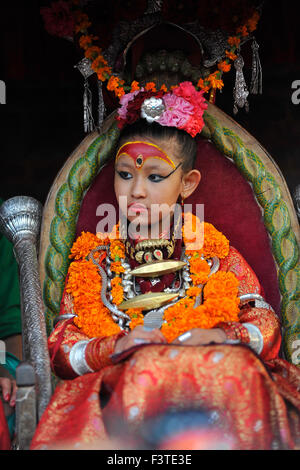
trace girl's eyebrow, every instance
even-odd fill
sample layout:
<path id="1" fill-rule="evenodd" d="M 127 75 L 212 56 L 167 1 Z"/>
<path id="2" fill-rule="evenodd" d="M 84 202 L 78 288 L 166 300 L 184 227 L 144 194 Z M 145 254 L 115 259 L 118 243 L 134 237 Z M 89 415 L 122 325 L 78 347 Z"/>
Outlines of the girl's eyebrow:
<path id="1" fill-rule="evenodd" d="M 130 163 L 124 162 L 120 162 L 118 161 L 116 165 L 116 167 L 119 166 L 125 167 L 131 169 L 133 168 L 133 165 Z"/>

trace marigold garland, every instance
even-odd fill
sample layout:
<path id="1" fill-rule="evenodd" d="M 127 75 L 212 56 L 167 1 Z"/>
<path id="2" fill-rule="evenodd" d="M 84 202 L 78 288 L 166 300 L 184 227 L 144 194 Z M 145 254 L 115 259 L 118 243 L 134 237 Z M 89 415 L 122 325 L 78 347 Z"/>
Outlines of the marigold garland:
<path id="1" fill-rule="evenodd" d="M 212 328 L 221 322 L 238 321 L 239 304 L 238 291 L 239 282 L 233 273 L 229 272 L 217 272 L 209 278 L 204 288 L 204 303 L 194 309 L 195 297 L 194 292 L 189 289 L 186 294 L 190 297 L 181 300 L 165 311 L 164 318 L 167 322 L 162 325 L 161 330 L 168 342 L 171 342 L 185 332 L 194 328 L 199 328 L 208 329 Z"/>
<path id="2" fill-rule="evenodd" d="M 239 282 L 233 273 L 220 271 L 209 276 L 210 268 L 207 262 L 203 257 L 209 258 L 216 256 L 222 259 L 227 256 L 229 249 L 229 243 L 226 237 L 211 224 L 202 222 L 191 213 L 186 213 L 184 217 L 182 232 L 184 244 L 192 238 L 195 230 L 204 230 L 204 242 L 201 250 L 185 251 L 189 257 L 191 277 L 194 285 L 186 291 L 186 297 L 167 309 L 164 314 L 164 321 L 161 330 L 169 343 L 181 334 L 193 328 L 211 328 L 223 321 L 238 321 L 239 304 L 238 291 Z M 101 300 L 101 278 L 97 266 L 87 259 L 89 252 L 101 244 L 110 244 L 110 250 L 112 259 L 111 270 L 117 275 L 111 280 L 113 301 L 117 306 L 123 301 L 124 295 L 120 274 L 123 270 L 120 260 L 125 257 L 125 248 L 123 243 L 119 238 L 119 225 L 117 224 L 110 235 L 102 234 L 95 235 L 87 232 L 82 232 L 73 245 L 70 257 L 74 259 L 69 268 L 66 291 L 72 295 L 74 303 L 74 309 L 77 315 L 73 322 L 90 337 L 109 336 L 120 332 L 120 328 L 113 320 L 110 312 L 103 304 Z M 136 326 L 143 324 L 143 316 L 142 309 L 130 309 L 125 312 L 131 317 L 129 327 L 132 331 Z M 194 309 L 196 296 L 203 294 L 204 303 Z M 106 252 L 99 251 L 100 261 Z"/>
<path id="3" fill-rule="evenodd" d="M 101 289 L 101 278 L 98 272 L 98 267 L 91 262 L 83 259 L 75 261 L 70 265 L 68 274 L 69 274 L 66 291 L 72 295 L 74 304 L 74 310 L 77 315 L 74 319 L 74 323 L 90 338 L 101 336 L 110 336 L 120 332 L 120 328 L 112 319 L 110 311 L 105 307 L 101 301 L 100 293 Z"/>

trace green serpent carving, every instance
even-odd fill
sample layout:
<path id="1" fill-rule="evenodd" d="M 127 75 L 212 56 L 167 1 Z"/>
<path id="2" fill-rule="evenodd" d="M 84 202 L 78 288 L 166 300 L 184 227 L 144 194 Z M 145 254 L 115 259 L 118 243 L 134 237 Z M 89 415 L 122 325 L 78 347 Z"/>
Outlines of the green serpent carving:
<path id="1" fill-rule="evenodd" d="M 118 140 L 120 132 L 115 123 L 108 132 L 96 138 L 89 147 L 85 154 L 81 156 L 73 165 L 68 175 L 67 180 L 58 190 L 55 199 L 55 215 L 52 220 L 51 224 L 49 237 L 50 241 L 45 257 L 45 277 L 43 289 L 43 296 L 46 309 L 46 322 L 48 335 L 52 329 L 52 324 L 53 320 L 59 313 L 61 299 L 69 264 L 69 253 L 74 240 L 77 220 L 82 200 L 86 191 L 101 168 L 109 159 Z"/>
<path id="2" fill-rule="evenodd" d="M 232 130 L 221 126 L 213 116 L 206 112 L 204 116 L 205 126 L 201 134 L 206 138 L 211 139 L 221 153 L 232 159 L 243 176 L 252 184 L 255 195 L 264 212 L 264 222 L 272 241 L 272 251 L 278 266 L 279 287 L 282 295 L 282 317 L 284 340 L 284 351 L 288 361 L 298 363 L 295 354 L 295 347 L 300 346 L 300 283 L 299 250 L 296 238 L 291 228 L 291 222 L 288 208 L 282 197 L 280 187 L 272 175 L 268 173 L 258 156 L 246 147 L 242 141 Z M 95 139 L 85 154 L 76 161 L 70 171 L 67 180 L 59 189 L 56 196 L 55 215 L 52 221 L 50 231 L 50 242 L 45 259 L 46 274 L 44 284 L 44 301 L 47 309 L 46 314 L 47 330 L 51 331 L 53 318 L 58 314 L 66 276 L 69 264 L 68 257 L 74 239 L 77 219 L 83 196 L 102 166 L 109 158 L 117 142 L 120 132 L 114 123 L 109 131 Z"/>
<path id="3" fill-rule="evenodd" d="M 220 152 L 232 159 L 241 173 L 252 185 L 257 199 L 264 212 L 264 224 L 271 237 L 272 243 L 272 251 L 278 267 L 278 275 L 279 287 L 282 297 L 281 305 L 284 352 L 287 360 L 298 365 L 299 361 L 295 349 L 300 346 L 300 279 L 299 248 L 295 235 L 292 230 L 289 211 L 286 203 L 283 199 L 279 185 L 271 174 L 269 174 L 258 156 L 253 152 L 245 147 L 241 139 L 229 129 L 220 126 L 215 118 L 205 112 L 204 119 L 206 124 L 202 132 L 203 136 L 212 140 Z"/>

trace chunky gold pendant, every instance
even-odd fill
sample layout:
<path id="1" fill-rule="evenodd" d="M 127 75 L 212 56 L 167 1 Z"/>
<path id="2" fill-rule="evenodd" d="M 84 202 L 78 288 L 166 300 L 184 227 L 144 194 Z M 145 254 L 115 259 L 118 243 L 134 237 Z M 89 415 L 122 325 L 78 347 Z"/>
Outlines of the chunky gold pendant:
<path id="1" fill-rule="evenodd" d="M 125 301 L 118 305 L 119 310 L 125 310 L 133 308 L 141 308 L 144 310 L 150 310 L 158 308 L 166 304 L 172 300 L 178 297 L 179 293 L 163 293 L 165 292 L 156 293 L 150 292 L 152 293 L 143 294 L 135 297 L 129 300 Z"/>
<path id="2" fill-rule="evenodd" d="M 183 268 L 186 264 L 185 262 L 176 260 L 164 260 L 160 261 L 155 261 L 152 263 L 147 263 L 140 266 L 130 271 L 131 275 L 142 277 L 156 277 L 161 275 L 170 273 L 175 272 Z"/>

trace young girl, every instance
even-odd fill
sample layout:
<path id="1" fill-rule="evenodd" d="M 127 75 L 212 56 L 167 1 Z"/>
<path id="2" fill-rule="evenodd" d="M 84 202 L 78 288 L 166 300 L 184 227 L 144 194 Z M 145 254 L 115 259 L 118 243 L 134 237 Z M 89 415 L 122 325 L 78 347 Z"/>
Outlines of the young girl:
<path id="1" fill-rule="evenodd" d="M 118 120 L 122 130 L 115 158 L 114 189 L 123 216 L 110 234 L 83 233 L 75 242 L 71 251 L 72 262 L 70 266 L 60 314 L 73 313 L 74 317 L 60 320 L 48 341 L 53 369 L 58 376 L 65 380 L 58 385 L 50 403 L 39 424 L 32 443 L 32 449 L 83 446 L 105 448 L 111 439 L 111 424 L 118 418 L 128 433 L 136 437 L 147 421 L 170 411 L 201 410 L 214 414 L 216 427 L 230 430 L 231 446 L 235 449 L 295 448 L 299 434 L 299 370 L 278 358 L 281 338 L 279 321 L 271 307 L 261 299 L 261 288 L 255 274 L 239 253 L 217 229 L 184 210 L 184 200 L 194 192 L 201 179 L 201 174 L 194 166 L 197 148 L 194 137 L 201 132 L 203 125 L 202 115 L 206 106 L 201 92 L 197 92 L 191 83 L 184 82 L 170 92 L 135 92 L 122 97 Z M 183 218 L 175 211 L 176 203 L 182 206 Z M 196 243 L 198 234 L 204 232 L 203 243 Z M 287 372 L 292 380 L 282 378 Z M 159 205 L 160 211 L 151 210 Z"/>

